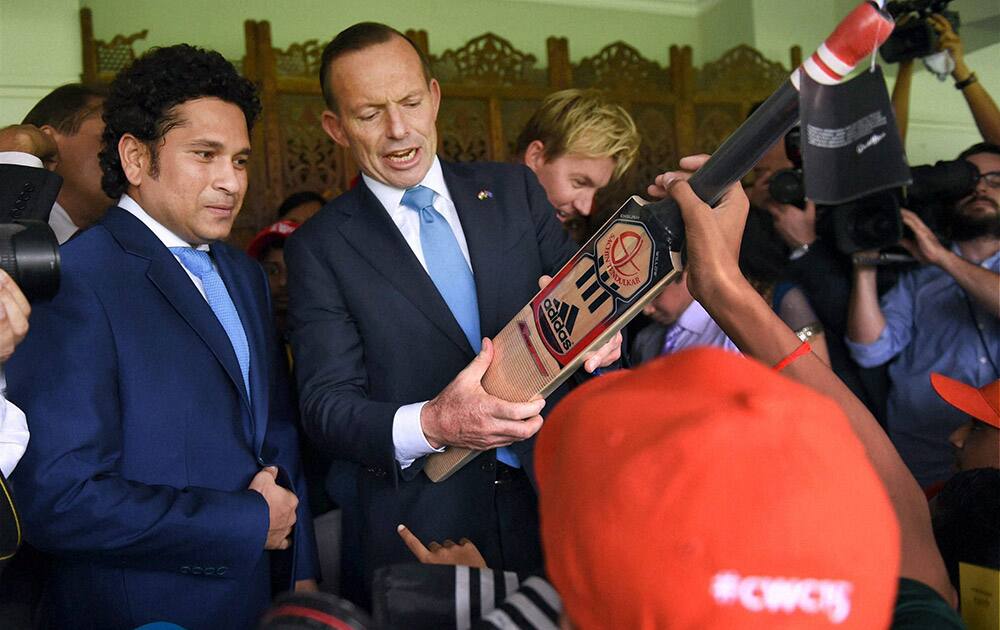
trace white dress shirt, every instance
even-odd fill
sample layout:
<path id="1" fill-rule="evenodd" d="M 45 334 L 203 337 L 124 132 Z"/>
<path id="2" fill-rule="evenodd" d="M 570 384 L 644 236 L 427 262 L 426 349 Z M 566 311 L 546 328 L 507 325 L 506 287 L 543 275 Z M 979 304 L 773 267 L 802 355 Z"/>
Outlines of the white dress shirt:
<path id="1" fill-rule="evenodd" d="M 401 468 L 407 468 L 419 457 L 435 452 L 443 452 L 444 448 L 434 449 L 427 441 L 420 424 L 420 414 L 426 401 L 401 406 L 394 415 L 392 433 L 395 457 Z M 364 182 L 383 206 L 420 263 L 426 272 L 427 268 L 420 241 L 420 219 L 418 213 L 400 203 L 405 191 L 382 183 L 362 174 Z M 457 212 L 445 182 L 439 160 L 436 156 L 431 167 L 420 184 L 436 192 L 433 207 L 447 220 L 467 263 L 471 266 L 467 243 Z"/>
<path id="2" fill-rule="evenodd" d="M 175 247 L 192 247 L 192 245 L 182 239 L 152 217 L 133 199 L 125 193 L 119 200 L 117 205 L 137 218 L 152 231 L 155 236 L 168 248 Z M 203 297 L 206 295 L 202 281 L 185 267 L 175 254 L 174 257 L 187 274 Z M 195 249 L 208 252 L 211 248 L 206 244 L 202 244 L 195 247 Z M 215 266 L 214 259 L 212 265 Z"/>
<path id="3" fill-rule="evenodd" d="M 29 434 L 25 415 L 17 406 L 6 400 L 6 384 L 5 377 L 0 369 L 0 399 L 3 403 L 0 407 L 0 469 L 5 477 L 9 476 L 24 453 L 29 439 Z"/>
<path id="4" fill-rule="evenodd" d="M 25 415 L 17 406 L 6 400 L 6 382 L 2 370 L 0 370 L 0 400 L 4 403 L 0 405 L 0 469 L 5 477 L 9 476 L 24 453 L 29 439 L 29 434 Z M 0 164 L 8 164 L 39 168 L 43 167 L 42 161 L 36 156 L 21 152 L 0 152 Z"/>
<path id="5" fill-rule="evenodd" d="M 48 223 L 50 227 L 54 232 L 58 242 L 61 245 L 67 242 L 72 236 L 78 232 L 80 228 L 75 225 L 65 209 L 56 201 L 53 205 L 49 218 Z"/>

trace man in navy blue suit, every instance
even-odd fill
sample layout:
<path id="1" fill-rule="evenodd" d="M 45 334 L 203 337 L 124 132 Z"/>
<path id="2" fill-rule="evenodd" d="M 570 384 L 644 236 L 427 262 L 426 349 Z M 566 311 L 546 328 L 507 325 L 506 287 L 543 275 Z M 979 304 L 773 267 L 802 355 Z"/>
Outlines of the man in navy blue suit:
<path id="1" fill-rule="evenodd" d="M 365 586 L 378 565 L 415 560 L 395 532 L 402 523 L 424 540 L 473 539 L 491 567 L 528 571 L 541 568 L 535 493 L 530 483 L 531 439 L 542 425 L 543 399 L 513 404 L 487 394 L 479 383 L 494 354 L 490 340 L 537 291 L 540 277 L 556 270 L 575 252 L 535 176 L 522 164 L 450 164 L 437 159 L 436 119 L 442 94 L 420 50 L 399 32 L 382 24 L 360 23 L 338 34 L 324 51 L 320 79 L 328 109 L 323 115 L 323 128 L 336 143 L 348 148 L 363 174 L 358 186 L 330 203 L 290 238 L 285 250 L 290 280 L 290 322 L 304 424 L 311 437 L 333 456 L 357 466 L 357 507 L 357 512 Z M 443 482 L 433 483 L 421 471 L 428 455 L 454 446 L 486 452 Z M 586 361 L 588 371 L 618 359 L 620 337 Z"/>
<path id="2" fill-rule="evenodd" d="M 250 628 L 270 601 L 272 588 L 314 587 L 315 549 L 299 465 L 294 420 L 282 355 L 273 332 L 266 278 L 259 265 L 220 240 L 228 235 L 246 194 L 249 129 L 260 109 L 254 87 L 217 53 L 180 45 L 150 52 L 116 77 L 105 105 L 106 128 L 101 159 L 104 191 L 118 202 L 99 223 L 62 248 L 62 289 L 54 301 L 35 306 L 32 333 L 7 367 L 10 397 L 31 417 L 32 440 L 11 481 L 23 514 L 27 541 L 53 556 L 46 607 L 49 626 L 61 628 L 132 628 L 151 621 L 170 621 L 189 629 Z"/>

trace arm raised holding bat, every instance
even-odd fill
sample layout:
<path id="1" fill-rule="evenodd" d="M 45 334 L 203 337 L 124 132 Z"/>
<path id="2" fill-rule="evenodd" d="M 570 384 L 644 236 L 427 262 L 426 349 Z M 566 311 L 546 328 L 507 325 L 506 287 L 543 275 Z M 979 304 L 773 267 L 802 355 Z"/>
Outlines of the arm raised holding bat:
<path id="1" fill-rule="evenodd" d="M 730 187 L 714 210 L 700 201 L 687 183 L 686 173 L 674 172 L 657 177 L 658 193 L 669 194 L 680 206 L 686 226 L 688 241 L 688 281 L 691 292 L 745 353 L 768 365 L 774 365 L 797 349 L 801 342 L 762 299 L 741 274 L 738 267 L 739 242 L 748 207 L 746 196 L 738 186 Z M 932 533 L 927 502 L 916 481 L 871 413 L 820 359 L 810 353 L 789 365 L 782 373 L 835 400 L 844 411 L 888 493 L 900 525 L 902 549 L 900 575 L 928 584 L 948 601 L 953 601 L 954 595 Z M 695 167 L 702 158 L 688 158 L 680 163 L 687 168 Z"/>

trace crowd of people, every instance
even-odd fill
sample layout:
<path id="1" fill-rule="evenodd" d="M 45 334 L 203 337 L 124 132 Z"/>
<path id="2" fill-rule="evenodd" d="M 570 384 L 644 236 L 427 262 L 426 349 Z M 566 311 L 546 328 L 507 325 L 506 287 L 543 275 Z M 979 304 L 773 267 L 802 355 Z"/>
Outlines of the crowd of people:
<path id="1" fill-rule="evenodd" d="M 581 369 L 546 398 L 512 402 L 488 393 L 480 382 L 496 356 L 492 338 L 578 249 L 570 234 L 591 212 L 595 193 L 633 165 L 641 138 L 628 112 L 597 91 L 563 90 L 546 98 L 518 138 L 516 163 L 452 163 L 439 158 L 436 125 L 442 91 L 422 50 L 391 26 L 363 21 L 336 34 L 321 55 L 322 129 L 352 155 L 362 174 L 352 189 L 329 201 L 313 191 L 291 195 L 243 253 L 226 242 L 247 190 L 250 131 L 261 109 L 255 87 L 218 53 L 182 44 L 151 50 L 120 72 L 107 89 L 65 85 L 43 98 L 21 124 L 0 130 L 0 201 L 14 194 L 22 205 L 56 199 L 48 218 L 61 246 L 62 282 L 57 297 L 29 305 L 15 282 L 0 271 L 0 356 L 7 388 L 0 423 L 0 479 L 17 506 L 7 522 L 26 542 L 0 577 L 0 600 L 13 628 L 292 628 L 308 619 L 322 627 L 593 628 L 963 627 L 957 608 L 962 563 L 1000 571 L 1000 145 L 991 136 L 958 155 L 978 173 L 964 195 L 945 210 L 937 233 L 909 208 L 901 211 L 910 268 L 886 271 L 877 252 L 839 252 L 823 227 L 827 209 L 775 201 L 768 182 L 791 163 L 780 141 L 760 160 L 746 189 L 737 182 L 712 209 L 686 183 L 708 156 L 688 157 L 650 183 L 645 196 L 676 201 L 688 235 L 683 273 L 650 300 L 635 323 L 584 357 Z M 313 519 L 334 504 L 342 515 L 338 600 L 322 574 Z M 1000 127 L 1000 113 L 963 62 L 955 70 L 984 133 Z M 431 456 L 462 447 L 482 453 L 442 481 L 423 474 Z"/>

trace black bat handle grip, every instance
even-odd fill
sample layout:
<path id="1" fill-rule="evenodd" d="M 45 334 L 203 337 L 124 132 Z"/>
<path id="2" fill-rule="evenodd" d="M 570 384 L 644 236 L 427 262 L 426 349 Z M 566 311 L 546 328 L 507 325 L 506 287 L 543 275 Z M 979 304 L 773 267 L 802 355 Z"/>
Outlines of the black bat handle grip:
<path id="1" fill-rule="evenodd" d="M 723 143 L 703 166 L 690 177 L 689 183 L 696 194 L 709 205 L 715 205 L 726 189 L 745 175 L 752 168 L 774 143 L 781 139 L 798 121 L 798 91 L 788 79 L 738 128 Z M 667 241 L 671 250 L 680 251 L 683 244 L 684 232 L 679 210 L 673 200 L 668 198 L 645 206 L 661 224 L 667 233 Z"/>

